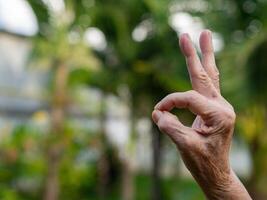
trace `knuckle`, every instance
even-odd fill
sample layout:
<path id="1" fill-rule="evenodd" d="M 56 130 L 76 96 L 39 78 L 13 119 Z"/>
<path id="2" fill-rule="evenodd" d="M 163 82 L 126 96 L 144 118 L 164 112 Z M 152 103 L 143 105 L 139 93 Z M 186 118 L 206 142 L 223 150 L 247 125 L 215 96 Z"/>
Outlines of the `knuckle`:
<path id="1" fill-rule="evenodd" d="M 230 111 L 225 112 L 225 118 L 226 116 L 225 125 L 228 127 L 233 127 L 235 123 L 236 119 L 236 115 L 234 111 L 232 110 L 228 110 Z"/>
<path id="2" fill-rule="evenodd" d="M 187 91 L 188 96 L 190 99 L 191 100 L 195 98 L 199 93 L 197 91 L 193 90 L 188 90 L 190 91 Z"/>
<path id="3" fill-rule="evenodd" d="M 208 79 L 208 74 L 203 70 L 205 69 L 201 69 L 197 75 L 198 78 L 203 81 L 207 81 Z"/>
<path id="4" fill-rule="evenodd" d="M 189 90 L 188 92 L 187 90 L 187 98 L 188 104 L 193 104 L 192 105 L 195 103 L 199 104 L 197 105 L 200 106 L 201 102 L 206 101 L 208 101 L 208 99 L 202 95 L 202 94 L 197 91 L 193 90 Z M 215 92 L 213 95 L 214 97 L 216 96 L 217 98 L 218 94 Z M 189 106 L 191 105 L 187 105 Z"/>
<path id="5" fill-rule="evenodd" d="M 220 76 L 220 74 L 217 68 L 216 69 L 214 75 L 212 77 L 213 82 L 217 82 L 215 83 L 219 82 Z"/>
<path id="6" fill-rule="evenodd" d="M 191 91 L 187 91 L 187 98 L 188 104 L 191 104 L 194 100 L 195 102 L 195 98 L 199 95 L 197 91 L 193 90 L 189 90 Z"/>
<path id="7" fill-rule="evenodd" d="M 203 70 L 202 70 L 198 73 L 197 78 L 201 84 L 205 87 L 209 87 L 211 86 L 213 81 L 214 81 L 215 77 L 211 77 Z"/>
<path id="8" fill-rule="evenodd" d="M 214 68 L 215 74 L 219 76 L 220 74 L 220 73 L 217 66 L 216 65 L 215 63 Z"/>
<path id="9" fill-rule="evenodd" d="M 192 72 L 192 77 L 200 80 L 204 80 L 208 79 L 208 75 L 204 69 L 201 68 L 197 70 L 193 73 Z"/>
<path id="10" fill-rule="evenodd" d="M 214 77 L 216 77 L 218 80 L 220 76 L 220 73 L 218 69 L 216 68 L 218 67 L 215 67 L 215 70 Z"/>
<path id="11" fill-rule="evenodd" d="M 232 110 L 228 113 L 229 117 L 229 118 L 233 124 L 235 123 L 236 119 L 236 113 Z"/>

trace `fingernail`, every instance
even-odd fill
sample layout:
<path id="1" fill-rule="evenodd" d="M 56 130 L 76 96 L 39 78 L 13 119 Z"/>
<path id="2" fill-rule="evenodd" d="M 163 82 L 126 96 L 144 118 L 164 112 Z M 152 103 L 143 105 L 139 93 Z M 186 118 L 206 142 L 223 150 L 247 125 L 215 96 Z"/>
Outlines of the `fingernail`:
<path id="1" fill-rule="evenodd" d="M 162 114 L 162 112 L 158 110 L 154 110 L 152 114 L 152 118 L 155 123 L 157 123 L 159 120 Z"/>

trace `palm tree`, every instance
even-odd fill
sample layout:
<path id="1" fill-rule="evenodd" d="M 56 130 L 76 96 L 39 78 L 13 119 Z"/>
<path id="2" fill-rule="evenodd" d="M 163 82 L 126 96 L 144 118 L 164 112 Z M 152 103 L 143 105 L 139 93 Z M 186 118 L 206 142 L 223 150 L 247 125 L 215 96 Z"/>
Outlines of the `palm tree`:
<path id="1" fill-rule="evenodd" d="M 58 200 L 60 192 L 59 177 L 59 169 L 62 155 L 66 147 L 64 143 L 65 129 L 64 125 L 66 117 L 66 113 L 70 99 L 68 88 L 68 82 L 71 70 L 79 68 L 84 68 L 90 71 L 98 69 L 100 64 L 87 47 L 82 40 L 74 41 L 74 42 L 70 40 L 70 35 L 79 24 L 75 23 L 75 10 L 73 7 L 76 3 L 71 1 L 66 2 L 65 7 L 62 11 L 56 12 L 50 9 L 43 3 L 34 1 L 29 1 L 31 4 L 39 21 L 40 32 L 35 39 L 35 45 L 33 51 L 33 62 L 31 65 L 42 67 L 46 67 L 50 71 L 51 77 L 51 90 L 49 96 L 51 107 L 51 123 L 50 136 L 47 142 L 47 170 L 46 183 L 44 193 L 44 200 Z M 80 37 L 84 32 L 75 31 Z"/>
<path id="2" fill-rule="evenodd" d="M 131 96 L 131 106 L 132 120 L 138 117 L 150 116 L 154 106 L 159 99 L 169 92 L 175 90 L 183 90 L 188 88 L 189 84 L 186 80 L 186 69 L 183 67 L 178 67 L 185 63 L 178 51 L 177 34 L 168 26 L 168 2 L 136 1 L 113 1 L 107 2 L 101 1 L 97 1 L 93 11 L 91 12 L 92 24 L 102 30 L 106 36 L 109 45 L 107 53 L 100 55 L 105 67 L 100 74 L 95 76 L 96 81 L 91 79 L 90 84 L 97 85 L 107 91 L 116 93 L 119 85 L 125 84 L 129 88 Z M 162 142 L 161 135 L 156 127 L 153 127 L 153 131 L 151 136 L 153 141 L 152 148 L 153 155 L 152 162 L 152 199 L 162 199 L 163 195 L 161 187 L 160 168 L 161 170 L 161 152 Z M 144 29 L 148 28 L 148 36 L 144 41 L 139 43 L 135 41 L 132 35 L 134 31 L 138 26 L 145 26 Z M 123 180 L 133 180 L 133 174 L 129 170 L 126 159 L 123 169 Z M 134 189 L 128 189 L 134 185 L 129 181 L 124 181 L 128 183 L 123 186 L 122 190 L 129 191 L 134 191 Z M 134 199 L 129 195 L 123 195 L 123 199 Z M 100 81 L 98 77 L 105 77 L 105 82 L 102 82 L 104 78 Z M 126 191 L 121 193 L 128 194 Z"/>

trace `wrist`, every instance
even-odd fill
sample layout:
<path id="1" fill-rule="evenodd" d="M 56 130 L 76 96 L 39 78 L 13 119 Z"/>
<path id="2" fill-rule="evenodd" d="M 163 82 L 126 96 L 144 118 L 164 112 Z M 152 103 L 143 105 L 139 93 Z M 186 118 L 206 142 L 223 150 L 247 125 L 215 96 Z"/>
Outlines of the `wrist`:
<path id="1" fill-rule="evenodd" d="M 228 174 L 228 172 L 224 172 L 217 177 L 211 181 L 208 182 L 204 181 L 198 181 L 198 182 L 205 194 L 207 198 L 207 199 L 214 200 L 223 200 L 221 199 L 228 200 L 233 200 L 231 199 L 238 200 L 251 200 L 251 198 L 243 185 L 233 171 L 234 170 L 230 170 Z"/>

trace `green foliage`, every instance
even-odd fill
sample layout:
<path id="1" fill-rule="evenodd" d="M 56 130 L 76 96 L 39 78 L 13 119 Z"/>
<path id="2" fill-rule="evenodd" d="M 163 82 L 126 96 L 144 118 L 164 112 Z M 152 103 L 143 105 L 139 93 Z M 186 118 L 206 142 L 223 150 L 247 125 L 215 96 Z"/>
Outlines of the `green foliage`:
<path id="1" fill-rule="evenodd" d="M 163 188 L 164 197 L 163 199 L 175 200 L 176 199 L 200 200 L 205 199 L 203 194 L 200 189 L 194 181 L 190 180 L 183 179 L 176 177 L 173 177 L 169 178 L 164 178 L 162 182 Z M 151 178 L 146 175 L 142 174 L 136 176 L 135 183 L 137 187 L 136 188 L 137 192 L 136 193 L 136 199 L 139 200 L 143 200 L 150 199 L 151 195 L 150 191 L 147 191 L 147 188 L 150 188 L 152 183 L 151 182 Z"/>
<path id="2" fill-rule="evenodd" d="M 65 0 L 66 10 L 61 16 L 57 16 L 47 8 L 43 1 L 28 0 L 36 14 L 40 28 L 39 33 L 33 40 L 33 51 L 30 60 L 30 66 L 44 68 L 49 72 L 50 80 L 54 79 L 54 73 L 59 64 L 63 64 L 68 70 L 67 90 L 71 97 L 79 94 L 75 89 L 86 86 L 94 86 L 105 92 L 117 94 L 120 86 L 125 85 L 129 88 L 135 110 L 141 116 L 149 116 L 154 104 L 166 94 L 176 91 L 184 91 L 191 88 L 184 58 L 178 50 L 178 43 L 177 34 L 168 24 L 170 13 L 169 4 L 187 5 L 180 10 L 201 18 L 206 26 L 223 36 L 225 48 L 217 54 L 218 65 L 221 73 L 222 92 L 235 107 L 239 117 L 237 131 L 247 143 L 254 157 L 253 164 L 255 175 L 253 182 L 262 190 L 262 185 L 266 185 L 266 175 L 263 171 L 267 168 L 266 149 L 267 145 L 266 130 L 267 89 L 266 84 L 266 65 L 267 5 L 266 1 L 245 0 L 203 1 L 204 9 L 194 8 L 195 0 L 158 1 L 152 0 L 105 0 Z M 0 142 L 0 199 L 39 199 L 42 194 L 47 166 L 45 155 L 47 144 L 54 140 L 44 131 L 29 124 L 25 124 L 17 127 Z M 97 165 L 102 139 L 99 133 L 93 133 L 80 127 L 72 126 L 68 120 L 64 125 L 64 135 L 55 139 L 65 145 L 59 172 L 61 193 L 60 199 L 97 199 Z M 163 181 L 165 199 L 199 199 L 203 198 L 199 189 L 191 182 L 171 178 Z M 89 49 L 83 42 L 84 30 L 89 27 L 97 27 L 104 33 L 108 45 L 106 50 L 96 52 Z M 136 176 L 136 199 L 148 199 L 150 195 L 148 191 L 152 181 L 146 176 Z M 132 34 L 133 30 L 142 23 L 146 23 L 151 28 L 146 39 L 141 42 L 134 41 Z M 110 191 L 110 199 L 117 199 L 120 194 L 118 179 L 114 180 Z M 78 42 L 71 42 L 68 37 L 73 33 L 77 34 L 80 38 Z M 190 121 L 190 116 L 182 113 L 186 121 Z M 110 158 L 117 153 L 109 149 Z M 50 87 L 55 87 L 51 80 Z"/>
<path id="3" fill-rule="evenodd" d="M 1 156 L 0 161 L 0 186 L 1 184 L 0 195 L 1 199 L 41 199 L 44 181 L 47 165 L 44 152 L 45 152 L 45 148 L 44 141 L 50 141 L 47 139 L 51 136 L 46 133 L 43 133 L 30 124 L 27 124 L 16 127 L 6 138 L 2 138 L 0 152 Z M 68 148 L 66 149 L 60 169 L 60 180 L 62 191 L 61 193 L 62 199 L 81 199 L 92 194 L 96 195 L 96 164 L 98 152 L 95 145 L 99 140 L 99 138 L 85 129 L 80 129 L 72 125 L 68 125 L 65 136 L 62 142 L 66 144 Z"/>
<path id="4" fill-rule="evenodd" d="M 41 184 L 45 168 L 43 156 L 43 151 L 41 142 L 43 137 L 42 133 L 37 130 L 33 127 L 28 125 L 20 125 L 14 129 L 12 134 L 7 136 L 1 140 L 1 150 L 0 170 L 1 190 L 0 195 L 4 199 L 13 199 L 36 198 L 41 189 Z"/>

